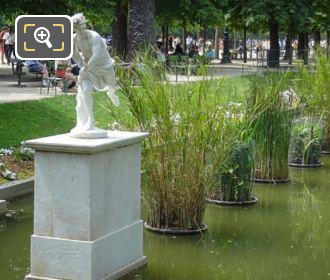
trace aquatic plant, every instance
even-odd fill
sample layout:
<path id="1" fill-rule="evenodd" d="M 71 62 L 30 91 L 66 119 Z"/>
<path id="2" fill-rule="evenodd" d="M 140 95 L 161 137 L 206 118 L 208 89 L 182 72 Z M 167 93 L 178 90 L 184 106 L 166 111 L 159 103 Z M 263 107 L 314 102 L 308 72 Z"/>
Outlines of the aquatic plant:
<path id="1" fill-rule="evenodd" d="M 330 57 L 325 55 L 319 49 L 316 56 L 315 64 L 309 66 L 299 65 L 296 79 L 294 85 L 297 93 L 301 98 L 301 105 L 305 113 L 320 117 L 324 120 L 323 140 L 323 149 L 329 151 L 330 151 Z"/>
<path id="2" fill-rule="evenodd" d="M 172 85 L 166 78 L 160 82 L 158 77 L 160 69 L 156 62 L 145 56 L 138 56 L 135 61 L 135 66 L 124 69 L 118 69 L 119 85 L 124 96 L 123 101 L 125 114 L 119 109 L 109 104 L 109 111 L 116 121 L 129 130 L 149 131 L 150 135 L 143 144 L 142 148 L 143 158 L 143 172 L 144 198 L 148 210 L 147 225 L 161 229 L 198 229 L 204 227 L 202 222 L 205 206 L 205 198 L 207 190 L 214 185 L 215 179 L 220 166 L 225 163 L 239 134 L 239 127 L 235 125 L 235 119 L 228 117 L 228 106 L 221 101 L 222 91 L 222 81 L 210 80 L 205 79 L 197 83 L 191 83 L 176 85 Z M 129 77 L 133 75 L 137 78 L 139 86 L 134 86 Z M 127 74 L 127 71 L 134 71 L 134 73 Z"/>
<path id="3" fill-rule="evenodd" d="M 248 99 L 247 119 L 250 123 L 251 136 L 255 143 L 256 148 L 254 157 L 255 161 L 254 163 L 255 169 L 254 175 L 256 180 L 265 180 L 271 182 L 286 180 L 289 178 L 288 161 L 288 154 L 291 132 L 292 123 L 294 116 L 294 110 L 292 107 L 292 100 L 283 97 L 283 92 L 288 89 L 288 79 L 286 75 L 282 74 L 277 74 L 264 77 L 255 77 L 248 92 Z"/>
<path id="4" fill-rule="evenodd" d="M 219 178 L 218 183 L 211 194 L 213 200 L 221 201 L 242 202 L 249 201 L 251 198 L 252 189 L 253 167 L 253 158 L 251 146 L 243 142 L 237 142 L 233 147 L 230 157 L 228 161 L 227 166 L 222 166 L 222 170 L 219 170 Z"/>
<path id="5" fill-rule="evenodd" d="M 289 153 L 289 163 L 306 165 L 304 164 L 320 164 L 321 152 L 321 129 L 322 127 L 319 119 L 313 119 L 308 117 L 296 120 L 293 125 L 292 134 Z"/>

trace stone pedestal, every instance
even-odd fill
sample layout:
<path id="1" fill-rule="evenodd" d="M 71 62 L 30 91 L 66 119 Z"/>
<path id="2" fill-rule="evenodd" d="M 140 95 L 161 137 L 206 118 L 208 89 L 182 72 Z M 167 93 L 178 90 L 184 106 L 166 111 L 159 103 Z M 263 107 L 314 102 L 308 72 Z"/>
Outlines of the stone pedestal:
<path id="1" fill-rule="evenodd" d="M 34 232 L 31 238 L 31 273 L 24 279 L 29 280 L 41 279 L 100 280 L 116 279 L 146 264 L 146 259 L 143 255 L 143 223 L 140 219 L 140 143 L 147 137 L 147 133 L 109 132 L 108 138 L 98 139 L 80 139 L 72 138 L 68 134 L 60 135 L 28 141 L 26 145 L 36 150 L 35 165 L 35 201 Z"/>

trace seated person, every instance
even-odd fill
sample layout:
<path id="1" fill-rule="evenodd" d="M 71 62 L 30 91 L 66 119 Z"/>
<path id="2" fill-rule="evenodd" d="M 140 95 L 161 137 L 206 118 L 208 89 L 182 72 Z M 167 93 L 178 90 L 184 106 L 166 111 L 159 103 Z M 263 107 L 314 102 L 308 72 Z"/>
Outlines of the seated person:
<path id="1" fill-rule="evenodd" d="M 76 85 L 76 80 L 72 67 L 75 65 L 71 65 L 71 61 L 69 60 L 56 60 L 55 62 L 55 66 L 56 76 L 65 79 L 66 85 L 64 82 L 62 90 L 64 91 L 65 89 L 66 86 L 67 88 L 67 90 L 71 91 Z"/>
<path id="2" fill-rule="evenodd" d="M 25 63 L 29 71 L 30 72 L 34 72 L 43 74 L 42 75 L 42 85 L 44 86 L 48 86 L 48 83 L 46 79 L 50 76 L 49 75 L 48 70 L 46 65 L 39 62 L 40 61 L 34 60 L 27 60 Z"/>
<path id="3" fill-rule="evenodd" d="M 215 51 L 213 49 L 211 44 L 208 45 L 208 50 L 205 54 L 205 56 L 211 59 L 214 59 L 215 57 Z"/>
<path id="4" fill-rule="evenodd" d="M 76 80 L 76 78 L 74 74 L 72 73 L 72 69 L 69 65 L 69 67 L 67 67 L 65 72 L 64 79 L 66 80 L 67 84 L 67 90 L 70 91 L 74 92 L 77 91 L 73 88 L 77 85 Z M 63 87 L 62 91 L 64 89 Z"/>
<path id="5" fill-rule="evenodd" d="M 188 55 L 191 59 L 192 58 L 197 55 L 199 54 L 198 51 L 198 47 L 196 45 L 192 45 L 189 50 Z"/>

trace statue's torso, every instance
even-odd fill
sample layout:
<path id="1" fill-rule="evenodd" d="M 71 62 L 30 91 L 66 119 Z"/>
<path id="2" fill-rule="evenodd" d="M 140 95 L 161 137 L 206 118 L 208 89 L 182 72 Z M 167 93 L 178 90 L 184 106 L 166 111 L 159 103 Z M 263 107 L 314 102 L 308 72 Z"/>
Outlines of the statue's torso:
<path id="1" fill-rule="evenodd" d="M 93 41 L 90 32 L 86 32 L 83 37 L 78 35 L 75 37 L 75 42 L 79 51 L 81 52 L 86 62 L 91 58 L 93 53 L 92 54 Z"/>
<path id="2" fill-rule="evenodd" d="M 82 33 L 76 33 L 74 37 L 74 44 L 80 53 L 84 61 L 84 64 L 87 64 L 94 55 L 94 61 L 93 65 L 103 66 L 108 64 L 112 64 L 111 60 L 109 55 L 105 44 L 101 36 L 97 33 L 90 30 L 86 30 Z"/>

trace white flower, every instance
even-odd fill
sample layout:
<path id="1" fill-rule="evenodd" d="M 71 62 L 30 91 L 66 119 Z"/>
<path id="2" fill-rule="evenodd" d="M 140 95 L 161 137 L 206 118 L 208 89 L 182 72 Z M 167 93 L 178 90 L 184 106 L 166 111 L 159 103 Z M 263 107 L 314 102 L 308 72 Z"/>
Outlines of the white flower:
<path id="1" fill-rule="evenodd" d="M 286 104 L 290 104 L 293 100 L 298 100 L 299 98 L 299 97 L 295 91 L 293 90 L 295 89 L 289 88 L 288 90 L 281 92 L 280 91 L 280 95 L 282 99 Z"/>
<path id="2" fill-rule="evenodd" d="M 114 122 L 110 124 L 109 127 L 110 130 L 117 131 L 121 130 L 122 127 L 118 122 Z"/>
<path id="3" fill-rule="evenodd" d="M 8 156 L 12 155 L 13 151 L 13 149 L 9 148 L 1 148 L 0 151 L 0 155 Z"/>
<path id="4" fill-rule="evenodd" d="M 16 173 L 10 171 L 10 170 L 6 170 L 2 172 L 2 175 L 5 179 L 10 180 L 16 180 L 17 178 L 17 177 Z"/>
<path id="5" fill-rule="evenodd" d="M 243 104 L 236 102 L 229 102 L 228 105 L 234 107 L 239 107 Z"/>
<path id="6" fill-rule="evenodd" d="M 179 113 L 175 113 L 177 114 L 172 115 L 170 119 L 172 119 L 170 120 L 176 124 L 179 124 L 181 120 L 181 117 Z"/>

